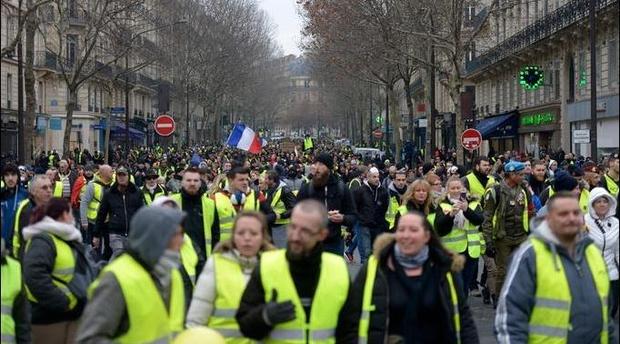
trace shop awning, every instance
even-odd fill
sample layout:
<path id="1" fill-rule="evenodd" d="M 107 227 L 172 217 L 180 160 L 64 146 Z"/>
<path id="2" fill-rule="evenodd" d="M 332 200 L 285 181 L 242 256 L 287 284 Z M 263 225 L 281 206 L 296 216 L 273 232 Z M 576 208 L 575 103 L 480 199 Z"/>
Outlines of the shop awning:
<path id="1" fill-rule="evenodd" d="M 484 140 L 499 138 L 509 138 L 516 137 L 518 132 L 518 112 L 513 111 L 509 113 L 497 116 L 486 118 L 482 120 L 477 124 L 476 128 L 481 134 Z"/>

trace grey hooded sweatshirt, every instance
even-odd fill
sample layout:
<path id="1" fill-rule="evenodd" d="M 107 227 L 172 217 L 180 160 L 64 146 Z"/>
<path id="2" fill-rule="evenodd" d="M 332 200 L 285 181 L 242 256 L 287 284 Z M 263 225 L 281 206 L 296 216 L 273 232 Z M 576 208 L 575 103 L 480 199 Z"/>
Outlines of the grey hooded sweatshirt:
<path id="1" fill-rule="evenodd" d="M 570 288 L 571 296 L 570 321 L 572 328 L 568 333 L 567 344 L 590 343 L 601 343 L 600 336 L 603 324 L 602 312 L 595 310 L 601 310 L 601 303 L 587 262 L 584 255 L 586 247 L 594 243 L 586 236 L 580 236 L 576 245 L 574 261 L 569 255 L 566 249 L 560 245 L 559 241 L 550 230 L 547 221 L 543 221 L 534 231 L 532 235 L 542 239 L 550 250 L 559 257 L 565 271 Z M 503 344 L 512 343 L 527 343 L 529 332 L 529 320 L 535 305 L 536 281 L 536 256 L 531 242 L 527 239 L 513 255 L 512 259 L 500 297 L 495 319 L 495 332 L 498 342 Z M 614 343 L 614 322 L 609 316 L 608 323 L 609 343 Z"/>
<path id="2" fill-rule="evenodd" d="M 131 229 L 128 239 L 129 247 L 126 254 L 130 254 L 135 259 L 150 273 L 166 305 L 169 305 L 171 271 L 173 267 L 171 263 L 174 259 L 178 260 L 178 253 L 172 254 L 166 249 L 178 226 L 183 221 L 183 213 L 175 209 L 159 207 L 143 207 L 133 217 L 130 225 Z M 130 327 L 126 304 L 119 284 L 113 273 L 104 273 L 100 278 L 99 284 L 93 293 L 85 309 L 81 319 L 76 342 L 83 343 L 113 343 L 113 339 L 127 332 Z"/>

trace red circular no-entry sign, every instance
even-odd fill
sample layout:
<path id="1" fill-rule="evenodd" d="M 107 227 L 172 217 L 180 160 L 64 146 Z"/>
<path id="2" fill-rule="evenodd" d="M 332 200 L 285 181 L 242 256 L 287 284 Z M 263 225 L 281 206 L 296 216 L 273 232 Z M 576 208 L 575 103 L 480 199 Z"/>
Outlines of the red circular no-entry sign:
<path id="1" fill-rule="evenodd" d="M 373 135 L 374 137 L 375 138 L 379 139 L 383 137 L 383 132 L 381 130 L 377 129 L 373 131 Z"/>
<path id="2" fill-rule="evenodd" d="M 157 134 L 164 137 L 169 136 L 174 133 L 175 129 L 175 121 L 171 116 L 167 115 L 159 115 L 155 120 L 154 125 L 154 129 Z"/>
<path id="3" fill-rule="evenodd" d="M 481 146 L 482 140 L 482 135 L 478 130 L 474 129 L 466 129 L 461 136 L 461 142 L 463 147 L 467 150 L 473 151 Z"/>

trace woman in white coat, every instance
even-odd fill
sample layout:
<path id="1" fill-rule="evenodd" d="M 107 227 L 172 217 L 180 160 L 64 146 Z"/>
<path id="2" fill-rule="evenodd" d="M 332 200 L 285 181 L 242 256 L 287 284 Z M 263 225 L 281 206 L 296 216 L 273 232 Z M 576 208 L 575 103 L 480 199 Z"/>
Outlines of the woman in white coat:
<path id="1" fill-rule="evenodd" d="M 236 322 L 235 315 L 245 288 L 262 252 L 274 249 L 270 242 L 265 216 L 258 212 L 242 212 L 237 215 L 233 226 L 231 239 L 220 242 L 215 248 L 213 254 L 208 260 L 197 282 L 186 320 L 186 327 L 206 326 L 216 330 L 224 337 L 227 343 L 253 343 L 250 339 L 243 337 Z"/>
<path id="2" fill-rule="evenodd" d="M 619 237 L 619 220 L 615 217 L 617 202 L 604 188 L 596 187 L 590 191 L 589 206 L 589 211 L 585 218 L 588 234 L 592 239 L 598 248 L 602 251 L 608 270 L 611 283 L 610 290 L 610 309 L 612 316 L 616 316 L 620 294 L 619 271 L 618 267 L 620 258 Z"/>

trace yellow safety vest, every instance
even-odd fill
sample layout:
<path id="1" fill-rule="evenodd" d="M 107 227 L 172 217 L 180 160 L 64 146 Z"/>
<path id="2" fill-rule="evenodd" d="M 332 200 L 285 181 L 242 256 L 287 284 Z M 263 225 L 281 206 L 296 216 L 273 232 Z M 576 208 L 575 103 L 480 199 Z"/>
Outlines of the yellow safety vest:
<path id="1" fill-rule="evenodd" d="M 196 267 L 198 263 L 199 259 L 197 254 L 193 246 L 193 243 L 190 237 L 184 232 L 184 240 L 182 245 L 180 249 L 180 253 L 181 261 L 183 267 L 187 273 L 192 283 L 192 286 L 194 286 L 196 282 Z"/>
<path id="2" fill-rule="evenodd" d="M 471 258 L 476 258 L 480 257 L 481 251 L 481 237 L 478 226 L 474 226 L 466 220 L 464 228 L 452 228 L 451 232 L 440 238 L 445 247 L 457 253 L 464 253 L 466 250 Z M 452 205 L 444 202 L 439 204 L 442 211 L 451 211 L 453 207 Z M 468 206 L 473 212 L 479 206 L 479 202 L 473 200 Z"/>
<path id="3" fill-rule="evenodd" d="M 579 205 L 581 209 L 584 214 L 587 214 L 589 210 L 589 197 L 590 193 L 587 189 L 582 189 L 580 193 L 579 201 Z M 549 196 L 547 197 L 551 198 L 555 193 L 554 189 L 553 188 L 549 188 Z"/>
<path id="4" fill-rule="evenodd" d="M 88 204 L 87 215 L 87 219 L 93 224 L 96 220 L 98 212 L 103 195 L 104 191 L 104 187 L 108 187 L 99 181 L 92 181 L 93 185 L 93 197 Z"/>
<path id="5" fill-rule="evenodd" d="M 63 193 L 63 182 L 61 181 L 56 181 L 55 183 L 54 181 L 54 186 L 53 197 L 56 197 L 61 198 Z"/>
<path id="6" fill-rule="evenodd" d="M 215 204 L 218 214 L 220 229 L 220 242 L 231 238 L 234 219 L 237 213 L 229 197 L 223 193 L 219 192 L 215 194 Z M 255 211 L 259 211 L 259 206 L 253 190 L 247 196 L 242 210 Z"/>
<path id="7" fill-rule="evenodd" d="M 530 241 L 535 252 L 536 272 L 535 304 L 529 322 L 529 343 L 541 343 L 562 344 L 567 342 L 567 335 L 572 326 L 570 322 L 571 291 L 562 263 L 556 253 L 552 252 L 544 241 L 536 237 L 530 237 Z M 609 280 L 606 265 L 599 250 L 593 245 L 588 245 L 585 251 L 585 257 L 597 289 L 602 307 L 600 311 L 602 312 L 603 324 L 601 331 L 601 343 L 607 344 L 609 339 L 607 331 L 608 307 Z"/>
<path id="8" fill-rule="evenodd" d="M 10 257 L 6 257 L 6 264 L 2 264 L 0 270 L 1 275 L 0 276 L 1 287 L 0 291 L 1 303 L 0 334 L 2 343 L 15 343 L 15 322 L 13 318 L 13 305 L 16 298 L 22 290 L 22 280 L 21 267 L 19 262 Z"/>
<path id="9" fill-rule="evenodd" d="M 409 212 L 408 208 L 407 208 L 406 204 L 402 204 L 397 210 L 401 217 Z M 436 213 L 434 212 L 430 212 L 426 217 L 429 222 L 432 226 L 434 226 L 435 216 L 436 218 Z M 396 225 L 396 224 L 394 221 L 393 226 L 394 229 Z"/>
<path id="10" fill-rule="evenodd" d="M 275 193 L 272 200 L 271 205 L 272 208 L 275 213 L 280 215 L 284 214 L 287 210 L 283 201 L 281 201 L 281 197 L 283 189 L 283 187 L 279 187 Z M 290 223 L 290 219 L 283 219 L 281 218 L 275 221 L 276 226 L 277 225 L 285 225 L 289 223 Z"/>
<path id="11" fill-rule="evenodd" d="M 23 239 L 21 232 L 20 225 L 20 217 L 22 212 L 30 203 L 30 199 L 25 199 L 19 203 L 14 220 L 14 228 L 12 240 L 13 252 L 14 257 L 18 258 L 21 246 Z"/>
<path id="12" fill-rule="evenodd" d="M 151 194 L 147 191 L 149 190 L 144 185 L 141 189 L 143 194 L 143 197 L 147 206 L 151 204 L 156 198 L 163 196 L 167 195 L 166 194 L 165 190 L 160 186 L 158 185 L 156 190 L 160 190 L 159 192 L 155 192 L 155 193 L 151 198 Z"/>
<path id="13" fill-rule="evenodd" d="M 487 183 L 484 187 L 472 171 L 472 173 L 467 174 L 466 178 L 468 181 L 469 187 L 469 191 L 470 195 L 474 195 L 481 200 L 486 190 L 487 189 L 492 186 L 496 183 L 495 178 L 489 175 Z"/>
<path id="14" fill-rule="evenodd" d="M 312 149 L 314 147 L 312 138 L 310 137 L 308 137 L 304 139 L 304 151 L 307 150 Z"/>
<path id="15" fill-rule="evenodd" d="M 90 296 L 97 287 L 101 278 L 107 273 L 113 273 L 121 289 L 126 306 L 129 322 L 129 330 L 112 341 L 119 343 L 167 343 L 171 342 L 175 334 L 183 330 L 185 307 L 183 284 L 181 276 L 178 270 L 173 270 L 171 277 L 170 304 L 166 306 L 152 278 L 142 265 L 128 254 L 123 254 L 105 267 L 100 276 L 89 288 Z"/>
<path id="16" fill-rule="evenodd" d="M 400 206 L 400 201 L 399 197 L 394 196 L 390 196 L 390 202 L 389 202 L 387 211 L 385 217 L 385 219 L 388 223 L 388 227 L 389 229 L 393 229 L 395 224 L 395 220 L 396 214 L 397 213 Z"/>
<path id="17" fill-rule="evenodd" d="M 522 224 L 525 232 L 529 232 L 529 219 L 528 210 L 527 195 L 525 191 L 521 187 L 521 191 L 523 195 L 524 199 L 524 207 L 522 217 Z M 494 215 L 492 219 L 493 231 L 493 236 L 495 239 L 498 212 L 500 207 L 496 205 L 496 209 Z M 494 190 L 494 188 L 489 188 L 488 190 L 490 193 L 491 191 L 494 198 L 496 197 Z"/>
<path id="18" fill-rule="evenodd" d="M 358 343 L 362 344 L 366 344 L 368 340 L 368 336 L 371 313 L 375 311 L 376 307 L 373 302 L 372 298 L 378 266 L 378 262 L 375 256 L 372 254 L 368 261 L 367 273 L 364 287 L 362 303 L 362 311 L 358 329 Z M 460 339 L 461 325 L 457 294 L 453 278 L 451 273 L 447 272 L 446 277 L 450 291 L 451 305 L 454 313 L 452 318 L 454 322 L 454 327 L 456 332 L 457 342 L 460 343 Z"/>
<path id="19" fill-rule="evenodd" d="M 204 193 L 201 198 L 202 210 L 203 228 L 205 240 L 205 248 L 203 248 L 207 256 L 211 255 L 212 237 L 211 229 L 214 219 L 213 214 L 215 210 L 215 203 Z M 180 193 L 176 193 L 169 196 L 178 203 L 181 209 L 183 209 L 182 202 L 182 198 Z M 222 240 L 220 237 L 220 241 Z"/>
<path id="20" fill-rule="evenodd" d="M 606 180 L 607 188 L 610 194 L 615 198 L 618 196 L 619 191 L 619 187 L 617 182 L 607 174 L 605 174 L 604 177 Z"/>
<path id="21" fill-rule="evenodd" d="M 70 283 L 74 276 L 74 274 L 76 259 L 73 251 L 69 244 L 55 235 L 50 233 L 46 233 L 52 240 L 55 248 L 56 254 L 53 267 L 51 274 L 52 282 L 68 299 L 69 303 L 69 310 L 74 309 L 77 304 L 77 299 L 69 289 L 67 285 Z M 29 300 L 34 303 L 38 303 L 39 301 L 31 292 L 27 283 L 26 285 L 26 292 Z M 26 244 L 25 253 L 26 255 L 30 247 L 31 239 Z"/>
<path id="22" fill-rule="evenodd" d="M 285 256 L 285 249 L 262 253 L 260 264 L 260 270 L 261 280 L 265 294 L 265 302 L 269 302 L 272 296 L 270 291 L 276 289 L 279 301 L 291 300 L 295 306 L 296 318 L 288 322 L 277 324 L 263 342 L 267 343 L 335 343 L 335 331 L 337 326 L 339 314 L 346 300 L 350 283 L 347 267 L 342 257 L 329 253 L 322 253 L 321 269 L 320 276 L 312 302 L 309 319 L 306 315 L 289 270 L 289 265 Z"/>
<path id="23" fill-rule="evenodd" d="M 219 332 L 229 344 L 246 344 L 255 343 L 251 340 L 244 337 L 235 318 L 236 311 L 239 307 L 240 303 L 246 284 L 242 270 L 239 263 L 225 257 L 220 253 L 215 253 L 212 257 L 214 264 L 216 291 L 213 314 L 209 317 L 207 326 Z"/>

